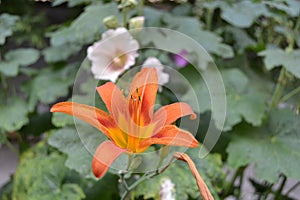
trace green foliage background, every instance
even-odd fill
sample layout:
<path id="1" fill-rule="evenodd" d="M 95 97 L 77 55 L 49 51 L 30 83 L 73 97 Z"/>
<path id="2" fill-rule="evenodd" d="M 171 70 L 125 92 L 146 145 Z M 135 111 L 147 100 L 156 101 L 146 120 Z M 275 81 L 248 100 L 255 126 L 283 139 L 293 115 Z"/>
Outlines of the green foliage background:
<path id="1" fill-rule="evenodd" d="M 231 195 L 241 199 L 241 184 L 249 180 L 256 192 L 250 196 L 257 199 L 273 198 L 278 199 L 293 199 L 289 192 L 283 192 L 287 178 L 300 181 L 299 165 L 300 128 L 300 2 L 296 0 L 223 0 L 170 1 L 162 0 L 155 3 L 139 0 L 136 7 L 127 12 L 127 18 L 139 15 L 145 16 L 145 27 L 164 27 L 184 33 L 202 45 L 211 55 L 219 68 L 225 84 L 227 100 L 226 122 L 220 139 L 211 153 L 201 160 L 197 154 L 198 149 L 187 150 L 216 199 L 223 199 Z M 112 171 L 98 182 L 91 174 L 91 163 L 92 155 L 88 153 L 77 134 L 72 118 L 58 113 L 50 114 L 49 109 L 54 103 L 70 98 L 75 77 L 81 63 L 86 56 L 87 46 L 100 39 L 102 34 L 106 29 L 103 19 L 114 14 L 121 23 L 123 14 L 117 7 L 125 2 L 90 0 L 55 0 L 51 2 L 42 2 L 19 0 L 2 0 L 0 6 L 0 80 L 0 146 L 5 144 L 12 148 L 11 142 L 18 142 L 19 165 L 16 172 L 9 182 L 0 189 L 0 199 L 40 199 L 119 199 L 123 189 L 118 186 L 118 176 Z M 176 199 L 200 199 L 195 182 L 186 165 L 176 162 L 162 174 L 141 184 L 131 192 L 131 199 L 159 199 L 160 183 L 168 177 L 175 185 Z M 198 113 L 201 117 L 197 139 L 202 141 L 211 117 L 210 97 L 204 81 L 190 64 L 183 68 L 175 68 L 190 81 L 193 87 L 177 92 L 179 96 L 188 101 L 191 90 L 195 91 L 200 103 Z M 140 54 L 142 58 L 151 55 L 158 57 L 164 65 L 176 66 L 174 62 L 166 53 L 148 50 Z M 78 100 L 92 98 L 89 92 L 94 83 L 88 80 L 80 89 L 81 96 L 77 96 Z M 86 142 L 94 142 L 94 146 L 102 142 L 95 139 L 101 134 L 90 127 L 84 136 Z M 242 181 L 245 170 L 250 164 L 254 164 L 255 175 L 254 179 Z M 145 38 L 141 43 L 150 43 L 157 47 L 163 38 Z M 166 90 L 157 99 L 165 103 L 170 103 L 172 99 Z M 199 58 L 202 71 L 209 70 L 209 64 Z M 232 177 L 224 173 L 229 169 L 234 175 Z M 105 109 L 103 103 L 98 99 L 100 108 Z M 85 70 L 89 72 L 88 66 Z"/>

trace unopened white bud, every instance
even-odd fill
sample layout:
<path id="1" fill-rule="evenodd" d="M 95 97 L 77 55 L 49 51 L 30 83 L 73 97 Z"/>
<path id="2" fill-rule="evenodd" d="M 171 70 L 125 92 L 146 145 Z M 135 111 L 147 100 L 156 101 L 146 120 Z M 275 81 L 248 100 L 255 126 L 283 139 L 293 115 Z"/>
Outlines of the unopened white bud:
<path id="1" fill-rule="evenodd" d="M 134 29 L 143 28 L 144 26 L 145 17 L 143 16 L 139 16 L 137 17 L 131 18 L 129 21 L 129 29 Z"/>

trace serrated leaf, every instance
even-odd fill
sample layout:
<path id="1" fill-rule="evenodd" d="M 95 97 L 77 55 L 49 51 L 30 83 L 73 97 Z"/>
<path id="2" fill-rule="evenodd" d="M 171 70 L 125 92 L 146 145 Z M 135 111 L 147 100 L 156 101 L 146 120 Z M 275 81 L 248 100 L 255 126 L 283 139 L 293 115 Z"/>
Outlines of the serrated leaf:
<path id="1" fill-rule="evenodd" d="M 266 66 L 267 69 L 270 70 L 278 66 L 282 66 L 286 68 L 286 70 L 293 74 L 295 77 L 300 78 L 300 65 L 299 67 L 300 59 L 300 51 L 299 49 L 291 51 L 292 52 L 286 52 L 280 49 L 268 49 L 270 50 L 266 50 L 259 53 L 260 56 L 264 56 L 264 62 Z"/>
<path id="2" fill-rule="evenodd" d="M 153 43 L 155 47 L 162 49 L 166 49 L 179 52 L 185 49 L 191 54 L 193 53 L 198 54 L 192 59 L 197 61 L 201 69 L 206 69 L 207 63 L 211 61 L 207 54 L 204 50 L 199 48 L 198 44 L 191 39 L 193 39 L 203 46 L 205 50 L 209 52 L 220 56 L 224 58 L 229 58 L 234 56 L 233 52 L 230 46 L 222 43 L 222 38 L 218 36 L 212 32 L 201 30 L 202 25 L 196 17 L 179 16 L 167 13 L 162 12 L 155 9 L 146 7 L 145 9 L 146 23 L 147 26 L 164 26 L 167 28 L 186 34 L 187 35 L 183 35 L 173 31 L 169 31 L 162 29 L 159 30 L 155 29 L 147 29 L 143 32 L 144 36 L 140 43 L 147 46 L 151 43 Z M 175 44 L 174 41 L 178 41 Z"/>
<path id="3" fill-rule="evenodd" d="M 145 26 L 148 27 L 161 27 L 162 24 L 161 19 L 161 18 L 164 13 L 163 11 L 156 9 L 153 8 L 148 6 L 144 6 L 143 15 L 144 13 L 145 19 Z"/>
<path id="4" fill-rule="evenodd" d="M 234 46 L 237 51 L 241 54 L 246 48 L 252 46 L 256 46 L 256 42 L 247 34 L 247 32 L 242 29 L 235 27 L 229 26 L 225 28 L 225 30 L 233 35 L 235 41 Z"/>
<path id="5" fill-rule="evenodd" d="M 92 43 L 97 38 L 99 38 L 101 33 L 105 29 L 103 22 L 102 22 L 104 18 L 110 15 L 114 15 L 118 16 L 118 9 L 116 3 L 110 3 L 102 5 L 101 2 L 97 4 L 93 4 L 86 7 L 84 11 L 79 17 L 75 19 L 69 27 L 64 27 L 54 32 L 50 33 L 50 40 L 51 46 L 55 47 L 59 47 L 68 46 L 71 44 L 76 46 L 81 47 L 86 44 Z M 68 49 L 68 56 L 78 52 L 78 48 Z M 49 60 L 59 60 L 51 55 L 49 51 L 47 55 Z M 62 57 L 58 55 L 59 59 Z M 89 31 L 82 31 L 87 30 Z"/>
<path id="6" fill-rule="evenodd" d="M 91 170 L 91 165 L 94 152 L 99 144 L 103 142 L 105 138 L 102 133 L 91 127 L 81 125 L 79 129 L 77 125 L 77 130 L 73 128 L 68 127 L 61 129 L 56 132 L 50 137 L 48 142 L 51 146 L 55 147 L 59 150 L 67 155 L 68 157 L 65 164 L 67 167 L 76 171 L 80 174 L 86 177 L 92 178 L 93 177 Z M 79 132 L 76 131 L 79 130 Z"/>
<path id="7" fill-rule="evenodd" d="M 208 31 L 201 30 L 202 24 L 200 24 L 199 20 L 193 17 L 178 16 L 169 14 L 164 14 L 166 15 L 163 15 L 162 19 L 167 25 L 167 27 L 173 30 L 176 30 L 182 33 L 186 34 L 191 37 L 202 45 L 207 52 L 213 53 L 220 56 L 224 58 L 229 58 L 233 57 L 234 54 L 230 46 L 227 45 L 222 43 L 222 38 L 216 35 L 215 33 Z M 191 51 L 190 49 L 187 50 Z"/>
<path id="8" fill-rule="evenodd" d="M 34 79 L 29 81 L 22 86 L 22 91 L 29 95 L 29 108 L 32 112 L 38 100 L 43 103 L 48 104 L 54 102 L 57 98 L 66 96 L 68 93 L 69 87 L 73 84 L 76 73 L 77 64 L 75 63 L 63 67 L 62 69 L 57 69 L 47 68 L 40 71 L 38 75 Z"/>
<path id="9" fill-rule="evenodd" d="M 21 127 L 29 122 L 29 120 L 27 116 L 28 112 L 27 104 L 24 100 L 20 98 L 14 97 L 15 98 L 10 98 L 5 100 L 5 102 L 0 103 L 0 111 L 1 109 L 0 116 L 0 129 L 2 129 L 5 131 L 11 132 L 20 129 Z"/>
<path id="10" fill-rule="evenodd" d="M 64 165 L 65 157 L 61 155 L 56 152 L 54 152 L 47 156 L 47 152 L 43 143 L 39 143 L 35 148 L 24 153 L 21 158 L 15 175 L 14 176 L 13 195 L 12 193 L 13 199 L 16 199 L 49 200 L 71 199 L 78 200 L 83 199 L 85 196 L 82 190 L 78 185 L 69 183 L 64 183 L 64 178 L 66 175 L 67 169 Z"/>
<path id="11" fill-rule="evenodd" d="M 223 109 L 220 110 L 215 108 L 213 118 L 216 122 L 217 128 L 223 128 L 223 130 L 230 130 L 235 125 L 241 122 L 243 119 L 254 126 L 258 126 L 262 124 L 263 119 L 265 115 L 265 100 L 266 98 L 264 94 L 254 88 L 248 87 L 249 81 L 247 77 L 244 73 L 239 70 L 234 68 L 235 69 L 230 69 L 221 71 L 222 77 L 225 85 L 227 105 L 226 110 L 226 118 L 225 122 L 224 127 L 219 127 L 218 123 L 219 124 L 217 116 L 222 116 Z M 219 99 L 219 93 L 209 93 L 208 89 L 206 85 L 199 75 L 197 77 L 195 72 L 189 72 L 189 69 L 184 69 L 186 70 L 185 74 L 194 74 L 195 77 L 192 80 L 190 79 L 193 84 L 193 88 L 188 88 L 186 93 L 183 95 L 182 99 L 190 104 L 195 110 L 198 106 L 194 105 L 196 103 L 191 98 L 194 93 L 198 96 L 199 111 L 197 112 L 203 113 L 207 111 L 211 110 L 211 98 Z"/>
<path id="12" fill-rule="evenodd" d="M 266 7 L 263 3 L 255 3 L 251 1 L 247 0 L 246 0 L 238 2 L 234 3 L 233 2 L 230 6 L 227 2 L 222 2 L 220 5 L 222 11 L 221 16 L 224 20 L 233 25 L 241 28 L 245 28 L 250 27 L 256 18 L 267 13 L 268 13 L 268 11 Z"/>
<path id="13" fill-rule="evenodd" d="M 232 58 L 234 55 L 234 53 L 232 49 L 229 45 L 222 43 L 222 38 L 218 36 L 214 33 L 209 31 L 199 31 L 194 33 L 196 35 L 191 35 L 191 37 L 192 37 L 201 44 L 204 48 L 206 50 L 211 53 L 215 54 L 223 58 Z"/>
<path id="14" fill-rule="evenodd" d="M 266 1 L 265 3 L 271 7 L 271 8 L 275 8 L 279 10 L 283 11 L 288 15 L 292 17 L 296 17 L 299 16 L 300 8 L 300 2 L 296 0 L 287 0 L 283 1 L 279 1 L 275 2 L 271 1 Z"/>
<path id="15" fill-rule="evenodd" d="M 162 17 L 162 21 L 167 24 L 167 27 L 172 29 L 175 30 L 186 33 L 190 33 L 190 34 L 196 31 L 196 32 L 199 31 L 202 26 L 203 26 L 197 18 L 193 17 L 183 16 L 179 16 L 172 14 L 171 14 L 167 13 L 169 14 L 164 14 Z"/>
<path id="16" fill-rule="evenodd" d="M 231 167 L 236 168 L 252 163 L 255 163 L 255 170 L 257 177 L 273 183 L 277 181 L 281 173 L 285 174 L 287 177 L 291 178 L 300 179 L 299 169 L 300 161 L 300 156 L 299 152 L 300 142 L 299 138 L 300 136 L 299 128 L 300 124 L 300 116 L 294 114 L 289 110 L 274 110 L 270 112 L 270 122 L 264 127 L 255 128 L 244 124 L 237 127 L 230 133 L 232 137 L 227 150 L 229 156 L 228 159 L 228 163 Z"/>
<path id="17" fill-rule="evenodd" d="M 252 88 L 249 88 L 248 85 L 249 84 L 248 79 L 240 70 L 236 69 L 229 69 L 231 70 L 226 70 L 222 72 L 225 84 L 226 89 L 227 101 L 227 108 L 226 119 L 225 123 L 224 130 L 229 130 L 235 125 L 242 121 L 243 117 L 248 123 L 250 123 L 255 126 L 261 125 L 265 114 L 265 96 L 261 94 Z"/>
<path id="18" fill-rule="evenodd" d="M 180 161 L 176 161 L 174 164 L 173 162 L 169 168 L 161 174 L 138 185 L 134 192 L 136 197 L 143 196 L 144 199 L 153 198 L 156 200 L 160 199 L 160 195 L 161 185 L 164 180 L 169 179 L 175 186 L 176 199 L 185 200 L 189 197 L 196 198 L 200 196 L 195 180 L 188 166 Z M 222 184 L 225 177 L 225 173 L 221 170 L 222 164 L 221 158 L 219 155 L 215 154 L 210 155 L 205 158 L 200 160 L 199 155 L 199 148 L 195 149 L 189 149 L 187 152 L 193 160 L 199 172 L 211 191 L 216 200 L 219 199 L 217 193 L 223 186 L 218 185 L 217 188 L 215 183 Z"/>
<path id="19" fill-rule="evenodd" d="M 13 28 L 15 24 L 19 19 L 19 17 L 14 15 L 6 14 L 8 13 L 4 13 L 0 15 L 0 45 L 3 45 L 5 43 L 6 37 L 7 37 L 11 36 L 13 32 Z"/>

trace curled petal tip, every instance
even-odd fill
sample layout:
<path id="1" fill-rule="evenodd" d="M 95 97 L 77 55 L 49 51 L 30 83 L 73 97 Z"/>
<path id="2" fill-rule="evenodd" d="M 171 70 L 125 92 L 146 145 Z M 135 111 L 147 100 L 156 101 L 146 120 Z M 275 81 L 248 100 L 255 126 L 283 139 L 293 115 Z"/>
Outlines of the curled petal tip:
<path id="1" fill-rule="evenodd" d="M 199 146 L 199 142 L 195 139 L 194 139 L 190 147 L 193 148 L 195 148 Z"/>
<path id="2" fill-rule="evenodd" d="M 61 107 L 63 106 L 65 102 L 61 102 L 57 103 L 51 107 L 50 112 L 59 112 Z"/>
<path id="3" fill-rule="evenodd" d="M 195 120 L 197 117 L 198 116 L 194 113 L 190 115 L 190 119 L 193 120 Z"/>

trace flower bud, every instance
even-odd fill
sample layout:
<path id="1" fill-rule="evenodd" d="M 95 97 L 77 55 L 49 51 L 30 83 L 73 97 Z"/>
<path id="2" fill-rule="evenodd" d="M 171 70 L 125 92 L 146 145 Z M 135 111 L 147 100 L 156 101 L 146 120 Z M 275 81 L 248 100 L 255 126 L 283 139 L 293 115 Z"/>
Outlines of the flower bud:
<path id="1" fill-rule="evenodd" d="M 164 146 L 160 148 L 159 153 L 161 159 L 164 159 L 169 155 L 170 151 L 170 146 Z"/>
<path id="2" fill-rule="evenodd" d="M 129 22 L 129 28 L 130 30 L 135 29 L 142 28 L 144 27 L 144 23 L 145 19 L 144 16 L 139 16 L 137 17 L 131 18 Z"/>
<path id="3" fill-rule="evenodd" d="M 136 0 L 122 0 L 121 3 L 122 4 L 118 7 L 121 9 L 134 9 L 138 4 Z"/>
<path id="4" fill-rule="evenodd" d="M 115 28 L 119 27 L 118 18 L 117 20 L 116 16 L 112 15 L 110 16 L 109 16 L 103 19 L 103 22 L 107 29 L 117 29 Z"/>

